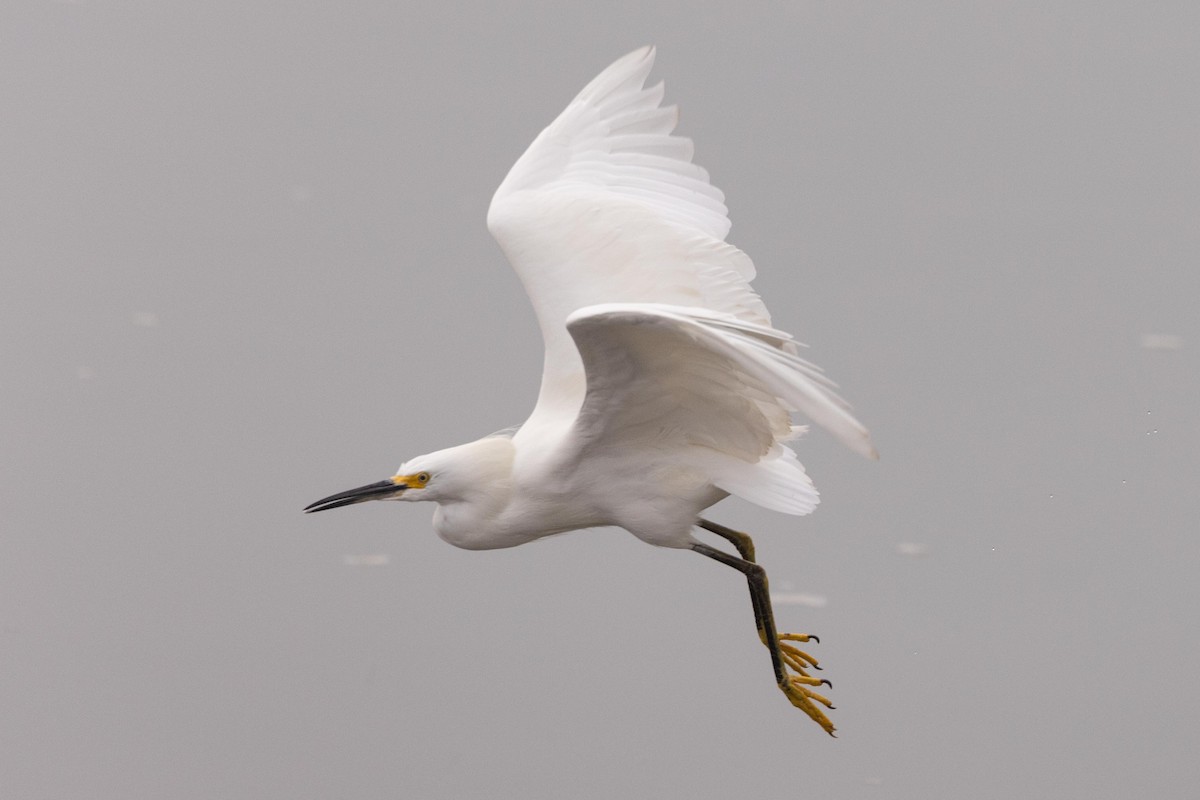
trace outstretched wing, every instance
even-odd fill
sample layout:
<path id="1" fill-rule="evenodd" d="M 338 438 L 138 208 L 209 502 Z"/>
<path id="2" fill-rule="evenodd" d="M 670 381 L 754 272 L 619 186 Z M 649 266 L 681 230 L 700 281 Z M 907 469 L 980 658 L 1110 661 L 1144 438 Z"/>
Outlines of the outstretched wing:
<path id="1" fill-rule="evenodd" d="M 707 310 L 654 304 L 606 304 L 581 309 L 570 316 L 566 326 L 578 346 L 587 375 L 587 395 L 575 424 L 575 442 L 593 454 L 610 447 L 622 452 L 630 442 L 645 451 L 674 453 L 706 471 L 716 486 L 770 508 L 791 513 L 807 513 L 816 505 L 817 495 L 794 454 L 779 442 L 792 434 L 787 412 L 796 410 L 825 427 L 848 446 L 867 457 L 875 456 L 867 432 L 818 369 L 780 347 L 791 339 L 780 331 Z"/>
<path id="2" fill-rule="evenodd" d="M 488 214 L 488 226 L 518 274 L 532 302 L 546 345 L 542 386 L 533 420 L 572 420 L 582 403 L 585 387 L 583 365 L 564 325 L 569 314 L 585 306 L 609 302 L 653 302 L 711 309 L 757 324 L 769 325 L 769 314 L 749 284 L 755 272 L 749 257 L 722 240 L 730 228 L 722 193 L 709 182 L 707 172 L 691 163 L 692 141 L 672 135 L 678 116 L 675 106 L 661 107 L 663 84 L 642 88 L 653 62 L 654 50 L 645 47 L 622 58 L 596 77 L 534 141 L 495 192 Z"/>
<path id="3" fill-rule="evenodd" d="M 637 435 L 642 428 L 668 428 L 688 443 L 704 443 L 714 453 L 734 454 L 742 465 L 770 461 L 784 473 L 803 470 L 780 441 L 792 434 L 789 411 L 801 411 L 862 454 L 874 455 L 866 433 L 815 367 L 799 359 L 790 337 L 770 328 L 770 314 L 749 284 L 755 272 L 750 258 L 723 240 L 729 229 L 722 193 L 709 182 L 707 172 L 692 163 L 691 140 L 672 135 L 678 118 L 675 106 L 661 107 L 663 85 L 643 88 L 655 53 L 645 47 L 618 60 L 594 79 L 534 141 L 495 192 L 488 214 L 489 228 L 510 260 L 532 301 L 546 345 L 541 392 L 524 431 L 571 428 L 599 442 Z"/>

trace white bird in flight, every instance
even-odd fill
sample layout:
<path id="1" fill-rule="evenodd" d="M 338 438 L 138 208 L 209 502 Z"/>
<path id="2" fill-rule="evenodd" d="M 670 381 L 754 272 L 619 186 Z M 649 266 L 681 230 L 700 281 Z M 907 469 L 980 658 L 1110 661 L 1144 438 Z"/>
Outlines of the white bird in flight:
<path id="1" fill-rule="evenodd" d="M 749 536 L 699 517 L 703 510 L 732 494 L 769 509 L 801 516 L 814 510 L 819 496 L 787 441 L 807 430 L 790 419 L 795 411 L 825 428 L 854 451 L 875 458 L 868 434 L 817 367 L 798 357 L 793 337 L 772 327 L 769 313 L 750 283 L 755 273 L 751 258 L 724 241 L 730 226 L 722 192 L 711 184 L 706 170 L 692 163 L 693 142 L 674 134 L 678 108 L 661 105 L 663 84 L 643 88 L 655 53 L 649 46 L 626 55 L 598 75 L 532 143 L 495 192 L 487 216 L 488 227 L 516 271 L 533 305 L 546 346 L 541 388 L 530 418 L 517 429 L 410 459 L 391 478 L 324 498 L 304 509 L 311 513 L 370 500 L 434 501 L 433 526 L 442 540 L 466 549 L 505 548 L 575 529 L 617 525 L 651 545 L 692 550 L 740 570 L 748 580 L 759 636 L 770 651 L 776 682 L 788 699 L 832 735 L 835 728 L 822 709 L 832 705 L 812 688 L 830 682 L 809 675 L 818 662 L 793 644 L 816 637 L 776 633 L 766 579 Z M 704 543 L 693 534 L 698 526 L 731 542 L 740 558 Z"/>

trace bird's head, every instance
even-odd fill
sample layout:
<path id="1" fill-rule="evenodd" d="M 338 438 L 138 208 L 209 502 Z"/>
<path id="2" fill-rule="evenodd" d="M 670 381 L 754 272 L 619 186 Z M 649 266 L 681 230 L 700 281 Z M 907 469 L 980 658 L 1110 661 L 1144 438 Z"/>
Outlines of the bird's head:
<path id="1" fill-rule="evenodd" d="M 512 442 L 507 436 L 492 436 L 477 441 L 416 457 L 404 463 L 392 477 L 381 481 L 334 494 L 304 508 L 306 513 L 327 510 L 370 500 L 433 501 L 442 503 L 469 500 L 480 494 L 494 495 L 508 489 L 512 460 Z"/>

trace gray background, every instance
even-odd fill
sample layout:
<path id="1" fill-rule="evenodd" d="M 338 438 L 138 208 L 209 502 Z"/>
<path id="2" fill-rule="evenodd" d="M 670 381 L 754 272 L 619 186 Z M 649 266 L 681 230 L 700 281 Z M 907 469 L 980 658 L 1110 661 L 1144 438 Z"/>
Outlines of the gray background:
<path id="1" fill-rule="evenodd" d="M 0 797 L 16 798 L 1194 797 L 1200 782 L 1200 591 L 1198 587 L 1200 143 L 1196 4 L 1043 3 L 526 5 L 95 2 L 5 3 L 0 28 L 0 346 L 0 526 Z M 825 501 L 814 516 L 794 519 L 728 500 L 712 516 L 755 533 L 775 588 L 820 596 L 825 606 L 780 605 L 783 628 L 818 632 L 842 738 L 829 740 L 774 689 L 740 575 L 689 553 L 655 550 L 618 531 L 587 532 L 501 553 L 458 552 L 430 532 L 430 507 L 374 504 L 306 518 L 299 508 L 323 495 L 388 476 L 403 459 L 521 421 L 533 403 L 541 343 L 524 296 L 482 223 L 491 192 L 529 141 L 607 63 L 644 42 L 660 46 L 657 67 L 704 164 L 729 197 L 735 242 L 754 257 L 775 322 L 806 340 L 872 430 L 883 460 L 870 464 L 816 432 L 800 448 Z"/>

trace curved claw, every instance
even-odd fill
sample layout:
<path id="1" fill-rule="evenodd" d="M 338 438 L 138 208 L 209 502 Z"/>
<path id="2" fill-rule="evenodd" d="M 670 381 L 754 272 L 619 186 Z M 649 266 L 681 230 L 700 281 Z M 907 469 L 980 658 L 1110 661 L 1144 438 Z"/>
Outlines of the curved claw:
<path id="1" fill-rule="evenodd" d="M 826 685 L 829 689 L 833 690 L 833 686 L 831 682 L 827 679 L 821 679 L 819 684 L 823 684 Z"/>
<path id="2" fill-rule="evenodd" d="M 812 641 L 820 644 L 820 639 L 816 635 L 810 634 L 803 634 L 783 633 L 778 635 L 778 638 L 782 641 L 792 641 L 807 642 Z"/>
<path id="3" fill-rule="evenodd" d="M 793 684 L 805 686 L 813 686 L 830 685 L 827 680 L 820 679 L 802 674 L 788 676 Z"/>

